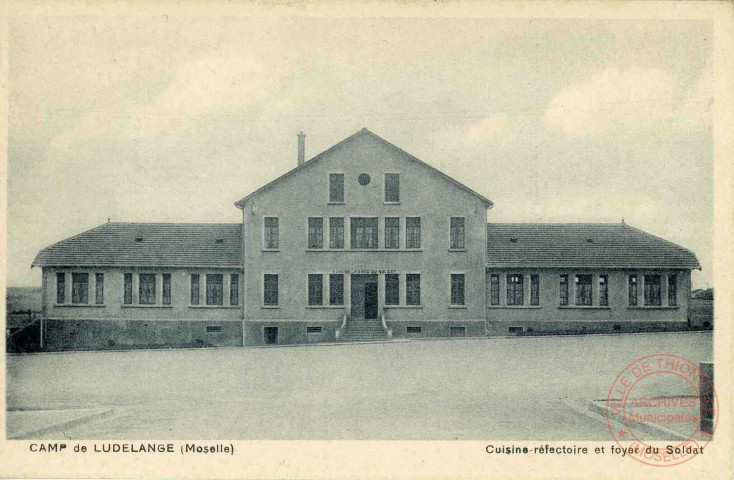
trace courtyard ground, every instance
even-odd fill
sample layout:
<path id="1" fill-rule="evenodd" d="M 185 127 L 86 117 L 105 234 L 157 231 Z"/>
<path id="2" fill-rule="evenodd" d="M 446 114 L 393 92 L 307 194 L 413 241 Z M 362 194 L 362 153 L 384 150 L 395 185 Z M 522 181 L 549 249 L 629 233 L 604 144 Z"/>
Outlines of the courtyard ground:
<path id="1" fill-rule="evenodd" d="M 7 356 L 8 438 L 89 439 L 266 439 L 485 440 L 610 440 L 605 418 L 588 407 L 595 400 L 604 399 L 614 379 L 628 363 L 642 356 L 663 353 L 681 355 L 696 363 L 712 359 L 712 332 L 464 339 L 292 347 L 80 352 Z M 691 394 L 687 392 L 664 392 L 668 394 Z"/>

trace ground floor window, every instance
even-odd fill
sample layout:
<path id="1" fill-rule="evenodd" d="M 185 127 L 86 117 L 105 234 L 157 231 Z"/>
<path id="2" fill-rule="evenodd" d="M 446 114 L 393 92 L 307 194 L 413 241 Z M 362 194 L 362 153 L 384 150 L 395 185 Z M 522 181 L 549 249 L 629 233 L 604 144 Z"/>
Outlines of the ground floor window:
<path id="1" fill-rule="evenodd" d="M 646 306 L 661 306 L 661 279 L 660 275 L 644 275 L 644 301 Z"/>
<path id="2" fill-rule="evenodd" d="M 530 305 L 535 306 L 539 306 L 539 275 L 535 274 L 530 276 L 530 283 L 531 287 L 530 296 Z"/>
<path id="3" fill-rule="evenodd" d="M 139 304 L 151 305 L 156 303 L 156 274 L 139 274 Z"/>
<path id="4" fill-rule="evenodd" d="M 230 274 L 230 305 L 233 306 L 239 305 L 239 274 Z"/>
<path id="5" fill-rule="evenodd" d="M 263 281 L 264 285 L 263 290 L 263 304 L 266 306 L 278 306 L 278 274 L 264 274 L 264 278 Z"/>
<path id="6" fill-rule="evenodd" d="M 87 304 L 89 300 L 88 296 L 89 294 L 89 273 L 72 273 L 72 304 Z"/>
<path id="7" fill-rule="evenodd" d="M 460 306 L 465 304 L 465 274 L 451 274 L 451 305 Z"/>
<path id="8" fill-rule="evenodd" d="M 329 301 L 330 305 L 344 305 L 344 274 L 333 274 L 329 276 Z"/>
<path id="9" fill-rule="evenodd" d="M 576 305 L 583 306 L 590 306 L 593 304 L 592 287 L 592 275 L 575 275 L 576 293 Z"/>
<path id="10" fill-rule="evenodd" d="M 132 304 L 133 289 L 132 282 L 132 273 L 124 273 L 124 293 L 123 304 Z"/>
<path id="11" fill-rule="evenodd" d="M 399 274 L 385 274 L 385 305 L 398 305 L 400 302 Z"/>
<path id="12" fill-rule="evenodd" d="M 567 306 L 569 301 L 569 290 L 568 275 L 560 275 L 560 288 L 559 292 L 560 304 L 562 306 Z"/>
<path id="13" fill-rule="evenodd" d="M 65 303 L 66 299 L 66 273 L 56 273 L 56 284 L 57 288 L 56 293 L 56 303 L 61 304 Z"/>
<path id="14" fill-rule="evenodd" d="M 323 275 L 319 274 L 308 274 L 308 305 L 315 306 L 319 306 L 323 304 Z"/>
<path id="15" fill-rule="evenodd" d="M 609 306 L 608 299 L 608 279 L 607 275 L 599 275 L 599 306 Z"/>
<path id="16" fill-rule="evenodd" d="M 524 292 L 523 275 L 519 274 L 507 274 L 507 305 L 523 305 L 524 301 Z"/>
<path id="17" fill-rule="evenodd" d="M 104 304 L 104 273 L 96 273 L 95 278 L 95 303 L 99 305 Z"/>
<path id="18" fill-rule="evenodd" d="M 499 275 L 493 273 L 490 277 L 490 305 L 500 305 L 500 294 Z"/>
<path id="19" fill-rule="evenodd" d="M 200 278 L 199 274 L 191 274 L 191 305 L 199 305 L 200 293 Z"/>
<path id="20" fill-rule="evenodd" d="M 162 305 L 171 305 L 171 274 L 162 274 Z"/>
<path id="21" fill-rule="evenodd" d="M 206 305 L 223 305 L 223 274 L 206 274 Z"/>
<path id="22" fill-rule="evenodd" d="M 420 305 L 421 301 L 421 278 L 420 274 L 406 274 L 406 305 Z"/>
<path id="23" fill-rule="evenodd" d="M 637 277 L 637 275 L 628 275 L 628 302 L 629 306 L 637 306 L 638 302 Z"/>
<path id="24" fill-rule="evenodd" d="M 677 275 L 668 275 L 668 306 L 677 306 Z"/>

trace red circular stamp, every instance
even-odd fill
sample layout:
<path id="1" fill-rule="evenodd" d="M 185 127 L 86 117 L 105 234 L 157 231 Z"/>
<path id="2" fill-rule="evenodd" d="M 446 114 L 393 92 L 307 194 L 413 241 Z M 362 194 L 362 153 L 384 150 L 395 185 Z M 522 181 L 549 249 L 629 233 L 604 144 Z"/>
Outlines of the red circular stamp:
<path id="1" fill-rule="evenodd" d="M 640 358 L 628 364 L 613 382 L 606 399 L 606 409 L 607 425 L 618 447 L 613 447 L 613 453 L 632 458 L 645 464 L 662 467 L 677 465 L 704 454 L 705 448 L 712 439 L 718 417 L 718 402 L 713 383 L 713 370 L 710 364 L 697 364 L 683 357 L 669 354 L 658 354 Z"/>

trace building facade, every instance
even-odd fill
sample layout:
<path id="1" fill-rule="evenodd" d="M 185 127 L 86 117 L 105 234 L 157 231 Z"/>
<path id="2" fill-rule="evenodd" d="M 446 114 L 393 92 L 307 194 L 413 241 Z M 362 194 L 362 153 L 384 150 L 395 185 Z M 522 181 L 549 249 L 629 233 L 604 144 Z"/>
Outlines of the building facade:
<path id="1" fill-rule="evenodd" d="M 305 162 L 303 134 L 299 134 L 298 164 L 294 169 L 235 203 L 242 213 L 242 224 L 106 224 L 41 250 L 33 264 L 43 268 L 43 340 L 47 350 L 182 346 L 269 345 L 422 337 L 477 336 L 522 333 L 572 333 L 683 329 L 687 327 L 691 268 L 700 268 L 692 252 L 626 225 L 565 225 L 487 224 L 487 212 L 492 202 L 366 129 L 362 130 Z"/>

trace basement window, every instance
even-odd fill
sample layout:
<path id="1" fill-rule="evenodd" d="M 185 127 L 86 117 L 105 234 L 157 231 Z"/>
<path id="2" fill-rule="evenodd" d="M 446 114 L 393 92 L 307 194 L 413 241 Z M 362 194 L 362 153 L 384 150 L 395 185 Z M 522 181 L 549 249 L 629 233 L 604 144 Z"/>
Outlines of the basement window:
<path id="1" fill-rule="evenodd" d="M 407 326 L 406 329 L 406 333 L 409 334 L 418 334 L 422 333 L 422 327 L 420 326 Z"/>
<path id="2" fill-rule="evenodd" d="M 209 333 L 221 333 L 222 329 L 222 327 L 218 325 L 207 325 L 206 328 L 206 332 Z"/>
<path id="3" fill-rule="evenodd" d="M 524 331 L 524 327 L 520 326 L 509 326 L 508 329 L 509 333 L 517 333 L 522 332 Z"/>
<path id="4" fill-rule="evenodd" d="M 141 237 L 136 237 L 135 239 L 135 243 L 136 242 L 140 243 L 143 242 L 143 238 Z"/>
<path id="5" fill-rule="evenodd" d="M 321 334 L 322 332 L 322 327 L 320 326 L 307 326 L 306 329 L 307 333 L 312 334 Z"/>
<path id="6" fill-rule="evenodd" d="M 224 239 L 222 238 L 217 238 L 215 241 L 216 244 L 222 244 L 224 243 Z"/>
<path id="7" fill-rule="evenodd" d="M 464 326 L 452 326 L 449 331 L 450 337 L 465 337 L 466 335 L 466 327 Z"/>

